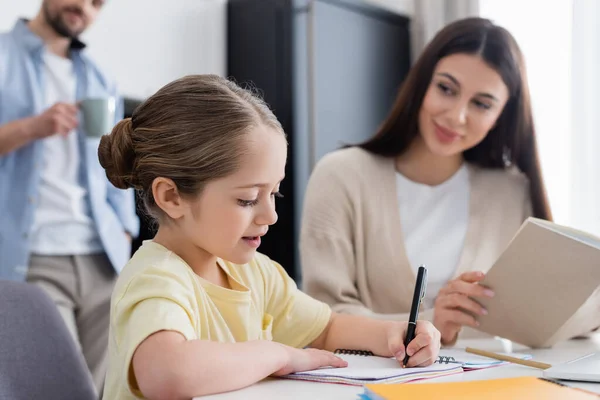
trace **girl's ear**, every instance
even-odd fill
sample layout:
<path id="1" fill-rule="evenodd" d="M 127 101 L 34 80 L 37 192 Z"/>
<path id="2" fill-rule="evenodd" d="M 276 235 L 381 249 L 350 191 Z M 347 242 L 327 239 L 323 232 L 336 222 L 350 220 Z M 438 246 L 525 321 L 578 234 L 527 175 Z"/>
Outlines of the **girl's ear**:
<path id="1" fill-rule="evenodd" d="M 156 177 L 152 183 L 152 192 L 156 205 L 172 219 L 176 220 L 180 218 L 184 215 L 184 203 L 176 185 L 171 179 L 162 177 Z"/>

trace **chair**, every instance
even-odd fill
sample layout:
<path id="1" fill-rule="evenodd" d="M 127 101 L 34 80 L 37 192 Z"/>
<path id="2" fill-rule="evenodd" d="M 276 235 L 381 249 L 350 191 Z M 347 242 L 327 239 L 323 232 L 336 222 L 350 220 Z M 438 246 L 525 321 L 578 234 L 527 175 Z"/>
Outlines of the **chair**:
<path id="1" fill-rule="evenodd" d="M 0 400 L 27 400 L 34 399 L 57 400 L 73 399 L 82 400 L 96 400 L 97 396 L 85 362 L 53 302 L 40 288 L 26 283 L 0 280 Z"/>

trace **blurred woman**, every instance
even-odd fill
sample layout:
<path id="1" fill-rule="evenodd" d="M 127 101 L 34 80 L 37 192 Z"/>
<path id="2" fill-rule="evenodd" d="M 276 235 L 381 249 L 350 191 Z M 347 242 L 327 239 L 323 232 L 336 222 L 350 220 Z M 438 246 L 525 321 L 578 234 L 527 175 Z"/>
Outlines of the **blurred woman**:
<path id="1" fill-rule="evenodd" d="M 300 241 L 304 288 L 311 295 L 330 304 L 335 311 L 387 319 L 406 320 L 410 309 L 417 267 L 424 265 L 428 268 L 429 280 L 422 318 L 431 320 L 441 333 L 443 345 L 453 344 L 463 326 L 477 328 L 477 316 L 488 313 L 476 300 L 483 296 L 493 296 L 493 292 L 478 284 L 528 216 L 551 220 L 551 216 L 538 158 L 529 92 L 522 54 L 511 33 L 484 18 L 468 18 L 450 24 L 437 34 L 411 69 L 388 117 L 374 136 L 366 142 L 328 154 L 316 165 L 307 188 Z"/>

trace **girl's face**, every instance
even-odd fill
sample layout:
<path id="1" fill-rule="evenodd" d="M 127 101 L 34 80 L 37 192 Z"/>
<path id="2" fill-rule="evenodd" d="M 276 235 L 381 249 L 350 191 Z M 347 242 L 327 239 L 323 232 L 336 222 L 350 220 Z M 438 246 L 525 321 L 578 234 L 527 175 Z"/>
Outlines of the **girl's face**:
<path id="1" fill-rule="evenodd" d="M 189 203 L 189 207 L 180 222 L 186 237 L 191 239 L 194 245 L 211 255 L 239 264 L 247 263 L 252 259 L 261 241 L 261 237 L 267 233 L 269 226 L 275 223 L 278 217 L 275 208 L 275 200 L 279 193 L 279 186 L 284 177 L 287 152 L 287 143 L 283 134 L 269 127 L 261 126 L 253 128 L 246 136 L 246 150 L 241 158 L 239 170 L 230 176 L 209 182 L 197 199 Z"/>
<path id="2" fill-rule="evenodd" d="M 419 113 L 419 131 L 429 151 L 435 155 L 452 156 L 459 154 L 479 144 L 494 126 L 509 98 L 509 91 L 499 74 L 478 56 L 458 53 L 442 58 L 438 63 L 435 69 Z"/>

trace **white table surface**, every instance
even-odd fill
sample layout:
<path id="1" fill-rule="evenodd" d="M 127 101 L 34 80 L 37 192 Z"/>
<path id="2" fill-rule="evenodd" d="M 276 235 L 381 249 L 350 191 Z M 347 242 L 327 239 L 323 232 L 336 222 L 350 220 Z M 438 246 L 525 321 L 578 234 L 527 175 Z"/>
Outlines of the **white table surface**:
<path id="1" fill-rule="evenodd" d="M 248 387 L 234 392 L 202 397 L 202 399 L 223 400 L 253 400 L 286 399 L 292 400 L 345 399 L 356 400 L 359 394 L 364 392 L 363 387 L 280 379 L 266 379 Z M 517 345 L 513 345 L 513 351 L 531 354 L 534 360 L 551 364 L 555 364 L 569 361 L 592 352 L 600 352 L 600 334 L 587 339 L 579 339 L 560 343 L 550 349 L 531 349 Z M 449 376 L 421 381 L 407 384 L 479 380 L 527 376 L 542 376 L 542 370 L 514 364 L 509 364 L 503 366 L 466 372 Z M 501 341 L 491 339 L 459 340 L 457 347 L 469 347 L 498 352 L 506 351 Z M 600 384 L 563 381 L 568 385 L 580 388 L 600 394 Z"/>

